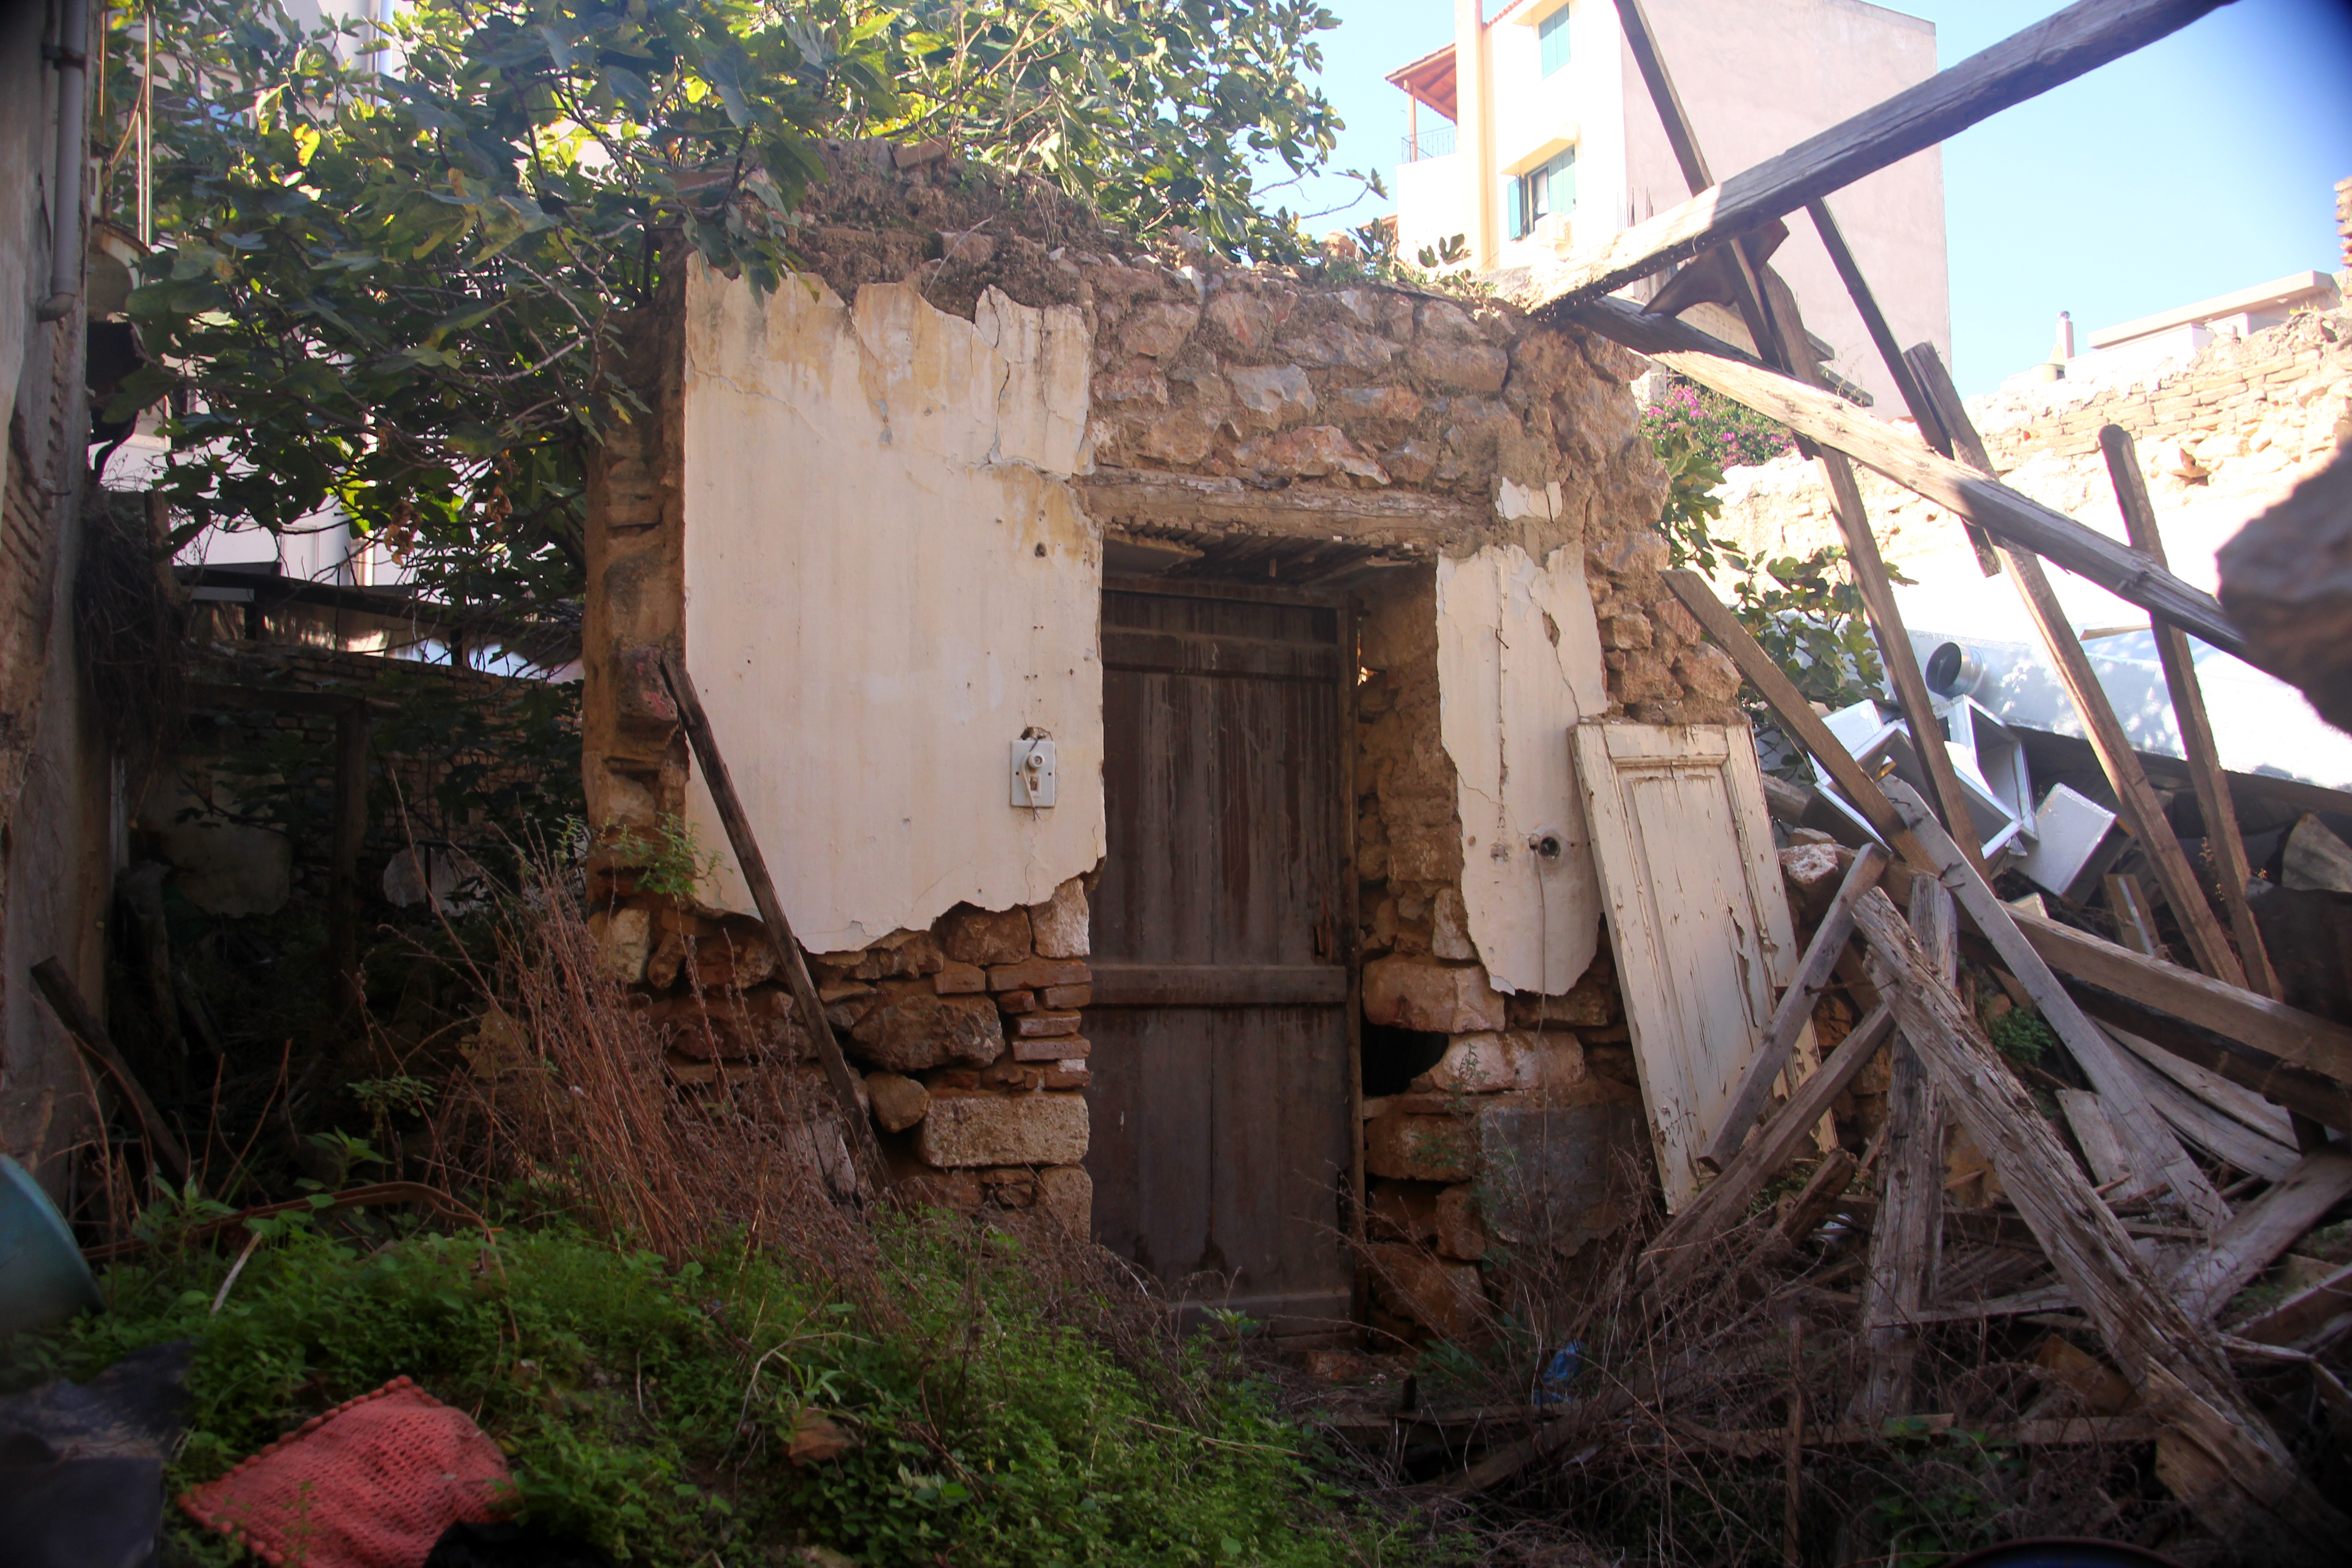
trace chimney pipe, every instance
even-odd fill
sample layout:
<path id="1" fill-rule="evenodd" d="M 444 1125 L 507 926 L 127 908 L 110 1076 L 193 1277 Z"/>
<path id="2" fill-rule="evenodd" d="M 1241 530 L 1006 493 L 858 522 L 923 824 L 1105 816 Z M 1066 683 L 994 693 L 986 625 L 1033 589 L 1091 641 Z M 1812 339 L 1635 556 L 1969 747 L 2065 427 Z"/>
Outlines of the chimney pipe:
<path id="1" fill-rule="evenodd" d="M 2062 310 L 2058 316 L 2053 360 L 2063 363 L 2075 356 L 2074 331 L 2070 312 Z"/>

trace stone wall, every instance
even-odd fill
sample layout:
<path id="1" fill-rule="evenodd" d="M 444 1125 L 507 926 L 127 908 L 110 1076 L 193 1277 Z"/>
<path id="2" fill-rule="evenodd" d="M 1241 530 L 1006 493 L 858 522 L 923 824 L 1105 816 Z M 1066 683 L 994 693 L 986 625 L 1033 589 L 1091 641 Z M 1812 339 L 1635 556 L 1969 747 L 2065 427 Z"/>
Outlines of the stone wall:
<path id="1" fill-rule="evenodd" d="M 1440 583 L 1477 564 L 1499 573 L 1517 637 L 1549 645 L 1520 678 L 1552 706 L 1499 708 L 1494 726 L 1531 760 L 1578 719 L 1734 721 L 1738 676 L 1662 587 L 1666 549 L 1654 530 L 1664 479 L 1638 428 L 1630 354 L 1494 305 L 1415 293 L 1326 269 L 1241 268 L 1181 247 L 1157 254 L 1101 228 L 1052 193 L 863 143 L 827 150 L 834 178 L 814 196 L 796 289 L 827 289 L 856 320 L 902 296 L 910 341 L 946 331 L 921 311 L 972 322 L 1009 363 L 992 445 L 956 462 L 1002 463 L 1038 388 L 987 327 L 1015 308 L 1082 327 L 1089 367 L 1084 440 L 1069 479 L 1094 542 L 1154 542 L 1202 566 L 1309 543 L 1358 552 L 1345 582 L 1361 605 L 1357 844 L 1366 1026 L 1410 1036 L 1430 1058 L 1421 1083 L 1365 1107 L 1383 1298 L 1398 1320 L 1447 1331 L 1477 1291 L 1481 1226 L 1570 1247 L 1618 1223 L 1647 1142 L 1596 900 L 1508 878 L 1465 900 L 1466 857 L 1498 860 L 1540 826 L 1559 828 L 1569 878 L 1592 876 L 1574 791 L 1562 787 L 1550 821 L 1465 822 L 1465 774 L 1456 769 L 1440 674 L 1448 630 Z M 759 921 L 730 909 L 652 895 L 616 837 L 650 829 L 688 800 L 686 752 L 655 660 L 684 641 L 691 476 L 687 291 L 677 289 L 639 324 L 625 367 L 652 411 L 617 438 L 592 488 L 584 730 L 592 816 L 608 837 L 593 865 L 597 932 L 642 1004 L 671 1023 L 668 1070 L 684 1084 L 714 1077 L 725 1062 L 806 1056 Z M 1085 1227 L 1087 875 L 988 910 L 971 900 L 849 950 L 810 955 L 830 1020 L 858 1067 L 894 1165 L 914 1191 L 961 1209 L 1044 1205 Z M 1542 931 L 1515 990 L 1482 959 L 1480 925 Z M 1098 782 L 1065 768 L 1060 806 Z M 741 447 L 703 459 L 758 466 Z"/>

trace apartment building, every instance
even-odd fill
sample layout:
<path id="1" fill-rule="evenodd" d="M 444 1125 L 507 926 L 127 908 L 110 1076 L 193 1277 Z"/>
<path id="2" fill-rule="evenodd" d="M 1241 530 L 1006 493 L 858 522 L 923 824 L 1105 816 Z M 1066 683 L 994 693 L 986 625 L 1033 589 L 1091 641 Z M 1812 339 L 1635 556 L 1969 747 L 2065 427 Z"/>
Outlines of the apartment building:
<path id="1" fill-rule="evenodd" d="M 1488 17 L 1493 0 L 1457 0 L 1455 40 L 1389 75 L 1408 98 L 1407 133 L 1396 183 L 1400 247 L 1409 258 L 1425 248 L 1482 270 L 1537 264 L 1591 247 L 1689 195 L 1610 0 L 1514 0 Z M 1719 180 L 1776 153 L 1937 71 L 1934 25 L 1861 0 L 1650 0 L 1644 9 L 1715 174 Z M 1904 343 L 1931 341 L 1949 355 L 1949 313 L 1940 151 L 1930 149 L 1839 193 L 1831 205 Z M 1820 242 L 1801 217 L 1772 261 L 1795 289 L 1812 333 L 1830 346 L 1835 371 L 1891 405 L 1895 393 Z M 1708 331 L 1746 342 L 1733 314 L 1705 308 Z"/>

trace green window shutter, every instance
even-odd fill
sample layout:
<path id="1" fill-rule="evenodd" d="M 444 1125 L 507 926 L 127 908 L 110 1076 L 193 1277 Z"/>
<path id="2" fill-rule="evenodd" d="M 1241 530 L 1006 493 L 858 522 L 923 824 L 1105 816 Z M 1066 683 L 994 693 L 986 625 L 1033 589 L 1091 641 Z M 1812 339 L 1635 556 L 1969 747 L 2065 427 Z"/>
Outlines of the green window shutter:
<path id="1" fill-rule="evenodd" d="M 1524 189 L 1525 182 L 1521 177 L 1513 176 L 1504 179 L 1507 218 L 1507 231 L 1509 237 L 1515 239 L 1524 237 L 1528 231 Z"/>
<path id="2" fill-rule="evenodd" d="M 1549 210 L 1562 215 L 1573 213 L 1577 205 L 1576 186 L 1577 151 L 1571 146 L 1558 155 L 1549 164 Z"/>
<path id="3" fill-rule="evenodd" d="M 1538 25 L 1541 74 L 1549 78 L 1570 62 L 1570 7 L 1564 5 Z"/>

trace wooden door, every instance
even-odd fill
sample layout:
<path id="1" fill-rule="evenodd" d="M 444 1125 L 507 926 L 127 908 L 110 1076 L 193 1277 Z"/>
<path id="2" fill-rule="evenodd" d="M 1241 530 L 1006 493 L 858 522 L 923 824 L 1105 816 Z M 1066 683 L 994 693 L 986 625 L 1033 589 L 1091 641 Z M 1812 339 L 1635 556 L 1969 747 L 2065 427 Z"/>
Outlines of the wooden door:
<path id="1" fill-rule="evenodd" d="M 1342 710 L 1349 678 L 1344 611 L 1328 605 L 1205 595 L 1215 590 L 1139 586 L 1104 594 L 1106 868 L 1092 899 L 1095 989 L 1087 1021 L 1093 1046 L 1091 1170 L 1097 1238 L 1192 1301 L 1234 1306 L 1284 1327 L 1334 1326 L 1347 1318 L 1352 1269 L 1339 1238 L 1352 1151 L 1349 1011 Z"/>
<path id="2" fill-rule="evenodd" d="M 1746 728 L 1586 722 L 1571 733 L 1635 1060 L 1667 1206 L 1677 1211 L 1702 1183 L 1696 1156 L 1713 1139 L 1799 958 L 1752 741 Z M 1809 1023 L 1794 1052 L 1801 1069 L 1815 1057 Z"/>

